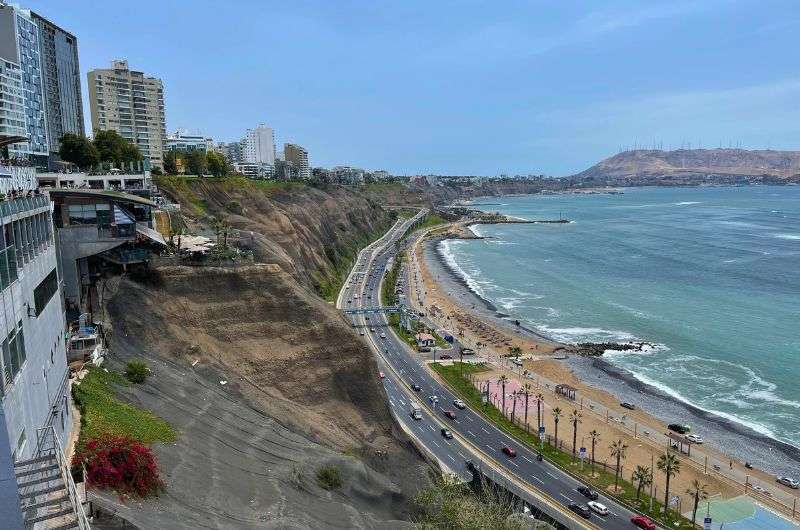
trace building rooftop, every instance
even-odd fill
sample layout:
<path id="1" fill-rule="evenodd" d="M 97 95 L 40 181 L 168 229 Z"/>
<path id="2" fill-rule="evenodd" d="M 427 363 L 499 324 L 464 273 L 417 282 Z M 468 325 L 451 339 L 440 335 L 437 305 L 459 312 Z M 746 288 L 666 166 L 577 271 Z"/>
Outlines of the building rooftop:
<path id="1" fill-rule="evenodd" d="M 136 203 L 156 208 L 159 206 L 152 201 L 138 196 L 119 191 L 96 189 L 75 189 L 53 188 L 48 191 L 51 197 L 72 197 L 99 198 Z"/>

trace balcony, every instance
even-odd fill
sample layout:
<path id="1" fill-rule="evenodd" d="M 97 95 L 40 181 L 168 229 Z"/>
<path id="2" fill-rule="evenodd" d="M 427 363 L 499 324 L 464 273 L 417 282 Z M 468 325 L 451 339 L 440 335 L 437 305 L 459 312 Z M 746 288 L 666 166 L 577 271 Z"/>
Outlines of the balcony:
<path id="1" fill-rule="evenodd" d="M 49 206 L 49 199 L 44 195 L 32 195 L 28 197 L 18 197 L 0 201 L 0 216 L 5 217 L 11 216 L 12 214 L 25 212 L 39 208 Z"/>

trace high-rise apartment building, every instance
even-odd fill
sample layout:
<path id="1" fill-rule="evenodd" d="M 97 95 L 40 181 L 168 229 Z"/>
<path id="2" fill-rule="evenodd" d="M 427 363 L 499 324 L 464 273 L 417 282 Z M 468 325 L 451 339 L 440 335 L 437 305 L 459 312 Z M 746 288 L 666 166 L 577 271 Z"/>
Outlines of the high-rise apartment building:
<path id="1" fill-rule="evenodd" d="M 113 130 L 138 147 L 144 158 L 153 167 L 162 168 L 166 136 L 163 84 L 160 79 L 146 76 L 142 72 L 129 70 L 127 60 L 114 60 L 111 69 L 97 69 L 89 71 L 88 78 L 92 126 L 95 133 L 102 130 Z"/>
<path id="2" fill-rule="evenodd" d="M 37 13 L 30 12 L 31 18 L 38 26 L 47 131 L 52 163 L 56 158 L 62 136 L 66 133 L 85 135 L 77 40 L 74 35 L 61 28 Z"/>
<path id="3" fill-rule="evenodd" d="M 297 168 L 298 178 L 305 180 L 309 180 L 311 176 L 307 150 L 301 146 L 288 143 L 284 145 L 284 158 L 286 162 L 289 162 Z"/>
<path id="4" fill-rule="evenodd" d="M 46 165 L 49 149 L 44 91 L 44 83 L 40 50 L 39 29 L 30 12 L 11 5 L 0 3 L 0 60 L 3 64 L 3 80 L 0 84 L 0 105 L 0 127 L 18 127 L 20 119 L 19 110 L 22 110 L 22 115 L 27 141 L 11 144 L 8 148 L 10 157 L 26 157 L 41 166 Z"/>
<path id="5" fill-rule="evenodd" d="M 30 158 L 37 166 L 56 168 L 61 137 L 66 133 L 84 134 L 84 130 L 77 43 L 75 36 L 34 12 L 11 5 L 0 3 L 0 133 L 19 132 L 21 123 L 28 141 L 14 144 L 9 148 L 9 156 Z"/>
<path id="6" fill-rule="evenodd" d="M 179 129 L 175 132 L 167 137 L 165 146 L 167 150 L 171 150 L 185 152 L 194 151 L 196 150 L 206 152 L 210 151 L 214 149 L 213 139 L 205 136 L 197 132 L 191 132 L 185 129 Z"/>
<path id="7" fill-rule="evenodd" d="M 254 129 L 248 129 L 243 142 L 242 156 L 245 163 L 264 164 L 274 167 L 276 155 L 275 150 L 274 129 L 261 124 Z"/>

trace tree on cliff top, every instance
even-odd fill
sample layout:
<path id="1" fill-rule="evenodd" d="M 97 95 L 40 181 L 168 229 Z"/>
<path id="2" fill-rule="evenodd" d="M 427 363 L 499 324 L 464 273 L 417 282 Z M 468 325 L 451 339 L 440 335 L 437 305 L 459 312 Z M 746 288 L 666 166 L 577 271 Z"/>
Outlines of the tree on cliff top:
<path id="1" fill-rule="evenodd" d="M 93 144 L 86 137 L 71 133 L 67 133 L 62 136 L 59 151 L 59 157 L 64 161 L 74 164 L 79 168 L 84 170 L 89 169 L 98 164 L 100 160 L 99 152 Z"/>

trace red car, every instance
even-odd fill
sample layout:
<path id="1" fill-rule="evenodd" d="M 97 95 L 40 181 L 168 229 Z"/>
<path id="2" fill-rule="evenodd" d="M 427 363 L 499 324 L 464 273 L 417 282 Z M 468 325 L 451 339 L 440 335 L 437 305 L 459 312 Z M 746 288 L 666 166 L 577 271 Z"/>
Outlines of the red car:
<path id="1" fill-rule="evenodd" d="M 452 420 L 454 420 L 456 419 L 456 415 L 453 411 L 449 410 L 447 410 L 443 412 L 445 416 Z"/>
<path id="2" fill-rule="evenodd" d="M 656 524 L 651 520 L 647 517 L 641 515 L 637 515 L 631 518 L 631 522 L 637 527 L 641 528 L 645 530 L 656 530 Z"/>
<path id="3" fill-rule="evenodd" d="M 379 372 L 379 378 L 384 380 L 385 376 L 384 372 L 380 371 L 382 372 Z"/>
<path id="4" fill-rule="evenodd" d="M 516 457 L 516 453 L 514 449 L 508 446 L 504 446 L 502 449 L 503 453 L 510 457 Z"/>

